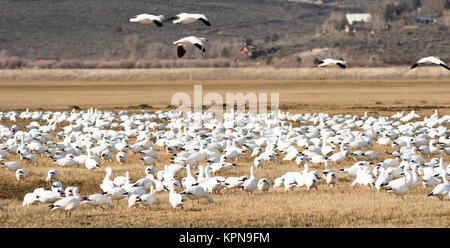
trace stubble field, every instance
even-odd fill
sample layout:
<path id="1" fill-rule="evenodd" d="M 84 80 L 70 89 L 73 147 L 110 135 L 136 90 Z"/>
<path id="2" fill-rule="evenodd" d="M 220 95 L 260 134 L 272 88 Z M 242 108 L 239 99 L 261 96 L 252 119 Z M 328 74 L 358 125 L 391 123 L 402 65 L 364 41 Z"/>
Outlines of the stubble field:
<path id="1" fill-rule="evenodd" d="M 29 172 L 26 180 L 18 184 L 13 173 L 5 170 L 0 170 L 0 200 L 5 210 L 0 212 L 0 227 L 450 227 L 450 199 L 442 201 L 425 197 L 433 189 L 420 186 L 404 196 L 403 200 L 382 191 L 378 192 L 375 188 L 356 186 L 350 187 L 352 179 L 339 172 L 339 184 L 334 188 L 329 187 L 321 181 L 317 191 L 300 188 L 285 193 L 283 188 L 272 189 L 266 193 L 256 191 L 250 195 L 240 191 L 226 191 L 213 197 L 214 203 L 187 201 L 183 210 L 173 210 L 168 201 L 168 192 L 157 193 L 157 202 L 148 211 L 141 208 L 129 210 L 125 200 L 121 200 L 113 209 L 101 210 L 83 204 L 72 213 L 72 218 L 66 219 L 63 213 L 50 210 L 47 204 L 26 207 L 22 207 L 23 196 L 37 187 L 49 187 L 45 180 L 48 169 L 58 168 L 63 186 L 79 186 L 82 197 L 101 192 L 99 184 L 105 175 L 105 168 L 109 166 L 113 169 L 112 178 L 125 175 L 126 170 L 130 171 L 131 181 L 144 177 L 144 166 L 139 160 L 140 156 L 129 154 L 129 161 L 123 166 L 116 162 L 102 161 L 100 170 L 90 171 L 83 167 L 64 168 L 54 165 L 48 157 L 40 157 L 38 166 L 22 162 L 22 166 Z M 116 112 L 121 110 L 138 111 L 145 109 L 150 112 L 175 108 L 169 104 L 172 96 L 175 92 L 185 92 L 193 97 L 193 85 L 202 85 L 203 93 L 216 92 L 225 97 L 225 93 L 279 93 L 280 109 L 294 113 L 364 114 L 389 116 L 397 112 L 415 110 L 422 118 L 438 109 L 440 115 L 450 114 L 450 79 L 448 75 L 442 78 L 390 79 L 334 79 L 330 77 L 319 80 L 296 79 L 282 80 L 249 79 L 217 80 L 113 80 L 0 80 L 0 111 L 48 110 L 57 111 L 71 111 L 74 105 L 84 110 L 91 107 Z M 267 177 L 272 181 L 286 172 L 302 170 L 294 162 L 282 164 L 280 158 L 276 163 L 254 170 L 257 178 Z M 247 175 L 253 161 L 247 153 L 237 164 L 235 169 L 220 174 L 225 177 Z M 162 161 L 157 163 L 157 171 L 170 162 L 170 157 L 162 147 L 156 147 Z M 385 160 L 395 148 L 375 145 L 374 150 Z M 356 162 L 349 156 L 342 164 L 328 166 L 335 171 L 348 167 Z M 310 164 L 310 168 L 322 171 L 324 167 Z M 3 121 L 2 125 L 11 126 L 11 121 Z M 19 125 L 23 128 L 28 122 L 20 121 Z M 185 176 L 187 172 L 181 172 L 179 179 Z M 444 160 L 449 163 L 449 156 L 445 155 Z M 13 156 L 12 161 L 20 159 Z"/>

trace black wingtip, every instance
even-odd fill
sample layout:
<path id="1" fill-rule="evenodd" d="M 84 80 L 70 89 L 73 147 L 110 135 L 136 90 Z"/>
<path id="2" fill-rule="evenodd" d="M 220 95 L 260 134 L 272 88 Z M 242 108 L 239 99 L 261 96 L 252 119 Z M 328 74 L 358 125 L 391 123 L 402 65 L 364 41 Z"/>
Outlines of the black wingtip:
<path id="1" fill-rule="evenodd" d="M 210 22 L 207 20 L 203 18 L 199 18 L 198 20 L 202 22 L 208 26 L 211 26 Z"/>
<path id="2" fill-rule="evenodd" d="M 337 65 L 343 69 L 347 68 L 346 67 L 346 65 L 341 63 L 337 63 Z"/>
<path id="3" fill-rule="evenodd" d="M 183 57 L 183 55 L 184 55 L 186 51 L 183 47 L 182 45 L 179 45 L 177 49 L 177 53 L 179 58 Z"/>
<path id="4" fill-rule="evenodd" d="M 153 22 L 157 25 L 155 26 L 161 27 L 164 25 L 160 22 L 155 20 Z"/>
<path id="5" fill-rule="evenodd" d="M 450 67 L 445 64 L 441 63 L 440 65 L 448 70 L 450 70 Z"/>
<path id="6" fill-rule="evenodd" d="M 419 65 L 416 63 L 413 65 L 412 65 L 411 69 L 413 69 L 417 67 Z"/>

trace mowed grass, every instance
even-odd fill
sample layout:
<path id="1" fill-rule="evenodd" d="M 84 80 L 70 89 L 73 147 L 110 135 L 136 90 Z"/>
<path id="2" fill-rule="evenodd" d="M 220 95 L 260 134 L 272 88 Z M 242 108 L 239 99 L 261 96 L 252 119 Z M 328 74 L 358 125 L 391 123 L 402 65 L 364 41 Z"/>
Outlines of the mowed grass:
<path id="1" fill-rule="evenodd" d="M 62 168 L 53 164 L 49 158 L 40 157 L 39 166 L 21 162 L 28 174 L 25 181 L 18 183 L 12 171 L 0 170 L 0 201 L 6 209 L 0 213 L 0 227 L 450 227 L 450 202 L 447 196 L 444 201 L 425 197 L 433 189 L 420 186 L 401 199 L 374 188 L 358 186 L 350 187 L 352 179 L 339 172 L 339 184 L 334 188 L 328 187 L 322 180 L 317 191 L 300 188 L 285 193 L 283 188 L 272 189 L 265 194 L 256 190 L 252 195 L 239 191 L 225 191 L 221 194 L 213 195 L 214 203 L 187 201 L 183 210 L 173 210 L 168 201 L 168 192 L 157 193 L 157 202 L 148 211 L 142 208 L 128 209 L 126 200 L 122 200 L 111 209 L 102 210 L 82 205 L 72 213 L 72 218 L 66 219 L 63 213 L 50 210 L 47 203 L 22 208 L 23 196 L 38 187 L 49 187 L 45 180 L 48 169 L 57 168 L 60 173 L 60 180 L 64 186 L 79 186 L 82 196 L 101 192 L 99 185 L 105 174 L 105 167 L 112 166 L 113 176 L 124 176 L 129 169 L 132 182 L 145 176 L 144 171 L 145 166 L 139 161 L 140 156 L 129 154 L 129 160 L 123 167 L 116 162 L 102 161 L 100 170 L 90 171 L 83 167 Z M 363 114 L 366 110 L 372 115 L 390 115 L 398 111 L 415 109 L 422 116 L 432 114 L 437 107 L 441 115 L 450 114 L 450 85 L 448 80 L 423 80 L 251 80 L 247 81 L 225 80 L 137 81 L 0 81 L 0 111 L 19 110 L 72 110 L 68 106 L 77 105 L 83 109 L 94 107 L 117 112 L 121 110 L 140 111 L 139 104 L 147 104 L 154 107 L 146 110 L 170 109 L 170 98 L 174 93 L 182 91 L 192 95 L 194 83 L 203 85 L 204 93 L 217 92 L 224 96 L 225 92 L 280 92 L 280 107 L 286 111 L 301 113 L 325 112 L 332 114 Z M 283 164 L 280 159 L 255 170 L 257 179 L 265 177 L 272 181 L 286 172 L 302 170 L 292 162 Z M 247 154 L 237 162 L 237 167 L 220 175 L 225 177 L 244 175 L 249 175 L 249 168 L 253 161 Z M 164 148 L 156 147 L 162 161 L 156 164 L 158 171 L 171 161 Z M 374 148 L 384 160 L 395 148 L 375 145 Z M 350 157 L 340 165 L 329 165 L 334 171 L 352 165 L 355 161 Z M 322 172 L 324 166 L 310 164 L 310 168 Z M 12 126 L 11 121 L 2 121 L 5 126 Z M 446 154 L 444 162 L 449 163 L 450 158 Z M 21 128 L 29 122 L 19 122 Z M 184 171 L 177 179 L 186 176 Z M 10 160 L 19 160 L 15 155 Z"/>

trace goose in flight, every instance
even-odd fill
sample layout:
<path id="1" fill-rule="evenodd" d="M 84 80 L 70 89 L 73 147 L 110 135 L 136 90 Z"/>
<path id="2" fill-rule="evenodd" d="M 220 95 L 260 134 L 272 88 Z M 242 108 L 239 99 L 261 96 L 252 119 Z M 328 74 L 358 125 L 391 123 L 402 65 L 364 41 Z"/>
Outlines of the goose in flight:
<path id="1" fill-rule="evenodd" d="M 342 60 L 338 60 L 327 58 L 328 59 L 320 60 L 319 63 L 318 67 L 328 67 L 332 66 L 339 67 L 343 69 L 344 69 L 348 66 L 347 65 L 346 61 Z"/>
<path id="2" fill-rule="evenodd" d="M 153 23 L 157 25 L 159 27 L 161 27 L 164 20 L 164 16 L 162 15 L 157 16 L 149 14 L 139 14 L 129 19 L 130 22 L 138 23 L 143 24 L 149 24 Z"/>
<path id="3" fill-rule="evenodd" d="M 208 26 L 212 26 L 211 25 L 209 21 L 204 14 L 194 14 L 182 13 L 175 16 L 168 18 L 167 21 L 173 21 L 173 23 L 178 25 L 185 24 L 189 24 L 194 22 L 197 20 L 201 21 L 202 22 Z"/>
<path id="4" fill-rule="evenodd" d="M 182 58 L 185 53 L 187 48 L 192 45 L 196 46 L 199 49 L 203 52 L 207 51 L 205 49 L 204 42 L 208 41 L 204 38 L 198 38 L 194 36 L 189 36 L 173 42 L 173 44 L 178 45 L 178 51 L 177 49 L 178 57 Z"/>
<path id="5" fill-rule="evenodd" d="M 414 64 L 412 65 L 411 69 L 413 69 L 419 66 L 419 65 L 426 64 L 434 64 L 439 65 L 447 69 L 448 70 L 450 70 L 449 66 L 439 58 L 438 57 L 430 56 L 428 57 L 426 57 L 419 60 Z"/>

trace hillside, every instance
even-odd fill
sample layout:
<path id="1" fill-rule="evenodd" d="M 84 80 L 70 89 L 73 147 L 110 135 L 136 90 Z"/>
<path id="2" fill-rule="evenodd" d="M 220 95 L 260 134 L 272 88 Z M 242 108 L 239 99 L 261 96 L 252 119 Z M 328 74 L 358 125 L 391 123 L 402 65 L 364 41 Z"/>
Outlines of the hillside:
<path id="1" fill-rule="evenodd" d="M 12 68 L 36 65 L 31 62 L 39 58 L 55 59 L 41 67 L 55 67 L 55 62 L 57 68 L 176 67 L 194 66 L 185 59 L 197 59 L 195 66 L 236 66 L 259 65 L 294 66 L 313 66 L 312 60 L 318 56 L 343 56 L 350 59 L 365 57 L 370 60 L 370 65 L 394 64 L 398 62 L 409 63 L 420 55 L 434 54 L 449 59 L 450 51 L 448 47 L 450 34 L 448 27 L 440 24 L 425 25 L 413 30 L 393 30 L 389 32 L 378 32 L 371 36 L 364 33 L 353 35 L 338 33 L 320 35 L 323 23 L 335 12 L 349 13 L 362 12 L 372 9 L 383 1 L 329 0 L 271 0 L 174 0 L 162 1 L 79 0 L 75 1 L 59 0 L 1 0 L 0 17 L 0 57 L 19 56 L 17 60 L 0 62 L 0 67 Z M 167 22 L 160 29 L 154 25 L 144 25 L 127 22 L 129 18 L 137 14 L 144 13 L 161 14 L 169 17 L 182 12 L 204 13 L 213 24 L 210 28 L 198 22 L 180 27 Z M 208 38 L 207 53 L 203 54 L 191 49 L 186 54 L 184 59 L 177 58 L 173 41 L 188 35 L 202 36 Z M 237 53 L 247 39 L 260 49 L 250 57 Z M 404 60 L 391 61 L 406 54 L 409 56 Z"/>

